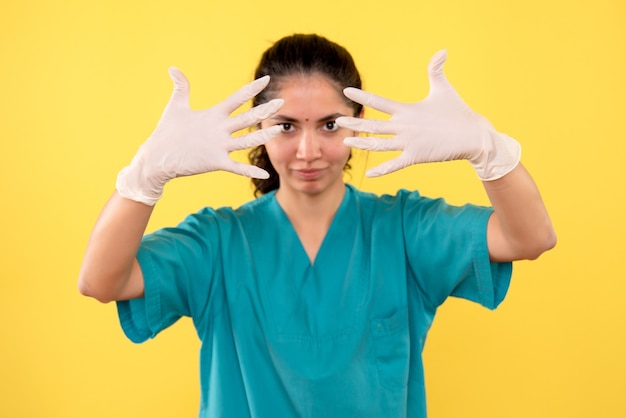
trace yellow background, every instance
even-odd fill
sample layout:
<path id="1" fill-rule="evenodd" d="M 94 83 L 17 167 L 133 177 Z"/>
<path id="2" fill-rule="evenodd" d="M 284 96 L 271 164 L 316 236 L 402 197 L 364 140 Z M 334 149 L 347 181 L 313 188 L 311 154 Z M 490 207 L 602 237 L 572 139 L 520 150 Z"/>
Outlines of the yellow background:
<path id="1" fill-rule="evenodd" d="M 0 7 L 0 165 L 2 177 L 0 192 L 0 417 L 193 417 L 198 413 L 198 342 L 189 320 L 182 322 L 140 347 L 126 340 L 118 326 L 114 304 L 104 305 L 78 295 L 76 281 L 86 242 L 96 216 L 113 189 L 116 174 L 152 130 L 172 90 L 166 67 L 177 64 L 191 80 L 193 107 L 213 105 L 250 79 L 260 53 L 274 41 L 293 32 L 318 32 L 344 45 L 352 52 L 363 74 L 366 89 L 398 100 L 416 101 L 427 93 L 426 65 L 431 55 L 440 48 L 448 49 L 447 76 L 470 105 L 523 144 L 523 161 L 538 182 L 560 238 L 557 247 L 535 262 L 517 262 L 509 296 L 495 313 L 460 300 L 451 300 L 441 309 L 424 352 L 430 417 L 626 417 L 626 275 L 624 271 L 626 224 L 625 168 L 626 164 L 626 4 L 623 0 L 507 2 L 500 0 L 311 1 L 223 1 L 38 0 L 5 2 Z M 417 188 L 425 195 L 447 197 L 452 203 L 487 202 L 480 184 L 466 162 L 417 166 L 377 180 L 363 179 L 363 170 L 388 157 L 356 152 L 351 181 L 363 189 L 378 192 Z M 247 180 L 227 174 L 216 173 L 171 182 L 149 228 L 171 225 L 204 205 L 239 205 L 252 197 Z"/>

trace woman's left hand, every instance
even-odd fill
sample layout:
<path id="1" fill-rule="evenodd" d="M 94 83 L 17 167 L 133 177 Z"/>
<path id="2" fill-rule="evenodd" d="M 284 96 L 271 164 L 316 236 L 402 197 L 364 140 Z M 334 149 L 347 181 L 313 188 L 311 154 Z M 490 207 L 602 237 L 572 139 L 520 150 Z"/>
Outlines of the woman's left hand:
<path id="1" fill-rule="evenodd" d="M 402 151 L 401 155 L 368 171 L 367 176 L 372 177 L 387 174 L 414 164 L 467 159 L 474 166 L 480 179 L 484 181 L 497 180 L 518 166 L 521 154 L 521 148 L 518 142 L 504 134 L 498 133 L 487 119 L 476 113 L 468 107 L 445 77 L 443 69 L 447 54 L 443 49 L 432 57 L 428 69 L 430 92 L 424 100 L 409 104 L 396 102 L 352 87 L 344 89 L 345 96 L 356 102 L 391 115 L 390 119 L 386 121 L 347 117 L 341 117 L 336 120 L 337 124 L 342 127 L 373 134 L 394 135 L 390 138 L 366 137 L 349 137 L 344 140 L 345 144 L 360 149 L 376 151 Z"/>

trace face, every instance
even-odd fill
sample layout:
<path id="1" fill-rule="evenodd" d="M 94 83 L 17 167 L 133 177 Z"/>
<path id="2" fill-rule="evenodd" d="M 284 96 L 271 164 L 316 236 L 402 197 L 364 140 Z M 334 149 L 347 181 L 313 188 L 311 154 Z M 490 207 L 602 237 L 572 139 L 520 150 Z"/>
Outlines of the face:
<path id="1" fill-rule="evenodd" d="M 343 170 L 350 154 L 350 148 L 342 143 L 346 136 L 354 136 L 356 132 L 336 126 L 335 119 L 341 116 L 353 116 L 353 109 L 346 102 L 340 91 L 325 77 L 321 75 L 292 76 L 282 81 L 276 97 L 284 99 L 284 105 L 276 114 L 262 123 L 263 128 L 279 124 L 283 131 L 265 145 L 269 157 L 280 178 L 280 187 L 277 193 L 283 196 L 292 193 L 299 193 L 314 195 L 322 193 L 343 192 L 344 188 L 343 177 Z"/>

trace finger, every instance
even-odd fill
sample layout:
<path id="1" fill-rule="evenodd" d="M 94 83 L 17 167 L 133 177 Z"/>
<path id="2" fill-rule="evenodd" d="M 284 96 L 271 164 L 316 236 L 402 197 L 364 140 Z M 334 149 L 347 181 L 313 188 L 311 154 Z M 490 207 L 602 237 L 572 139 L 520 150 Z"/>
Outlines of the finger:
<path id="1" fill-rule="evenodd" d="M 215 107 L 223 111 L 224 113 L 229 114 L 250 100 L 265 88 L 268 84 L 270 80 L 270 76 L 264 76 L 245 85 L 216 106 Z"/>
<path id="2" fill-rule="evenodd" d="M 403 150 L 404 148 L 403 144 L 395 138 L 359 137 L 346 137 L 344 140 L 344 144 L 352 147 L 364 150 L 385 152 L 383 151 L 396 151 Z"/>
<path id="3" fill-rule="evenodd" d="M 189 83 L 186 77 L 181 70 L 176 67 L 170 67 L 168 70 L 170 77 L 174 83 L 174 88 L 170 99 L 170 103 L 175 104 L 180 106 L 184 106 L 189 107 L 189 94 L 190 88 Z"/>
<path id="4" fill-rule="evenodd" d="M 252 178 L 265 179 L 269 178 L 269 173 L 263 169 L 259 167 L 230 160 L 230 161 L 223 169 L 223 170 L 247 177 Z"/>
<path id="5" fill-rule="evenodd" d="M 399 103 L 371 93 L 352 87 L 348 87 L 343 90 L 346 97 L 353 101 L 372 108 L 392 115 L 398 107 Z"/>
<path id="6" fill-rule="evenodd" d="M 257 106 L 243 113 L 230 118 L 226 123 L 226 127 L 229 132 L 235 132 L 241 129 L 256 125 L 274 114 L 284 105 L 284 99 L 274 99 L 266 103 Z"/>
<path id="7" fill-rule="evenodd" d="M 404 154 L 402 154 L 398 157 L 393 159 L 386 162 L 367 171 L 366 174 L 367 177 L 376 177 L 392 173 L 408 166 L 411 165 L 411 160 Z"/>
<path id="8" fill-rule="evenodd" d="M 396 134 L 397 132 L 393 123 L 389 121 L 384 121 L 343 116 L 336 119 L 336 122 L 338 126 L 360 132 L 378 134 Z"/>
<path id="9" fill-rule="evenodd" d="M 251 148 L 264 144 L 270 140 L 281 132 L 281 126 L 276 125 L 265 129 L 258 130 L 242 136 L 233 139 L 227 142 L 227 151 L 229 152 Z"/>

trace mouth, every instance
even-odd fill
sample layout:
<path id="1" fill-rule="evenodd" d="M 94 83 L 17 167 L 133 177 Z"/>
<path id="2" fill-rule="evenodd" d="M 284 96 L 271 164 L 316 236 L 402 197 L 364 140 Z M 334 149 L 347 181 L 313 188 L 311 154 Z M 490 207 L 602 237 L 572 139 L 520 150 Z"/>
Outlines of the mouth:
<path id="1" fill-rule="evenodd" d="M 294 169 L 293 171 L 296 176 L 305 180 L 314 180 L 320 177 L 322 174 L 324 170 L 323 169 L 319 169 L 315 168 L 317 169 Z"/>

